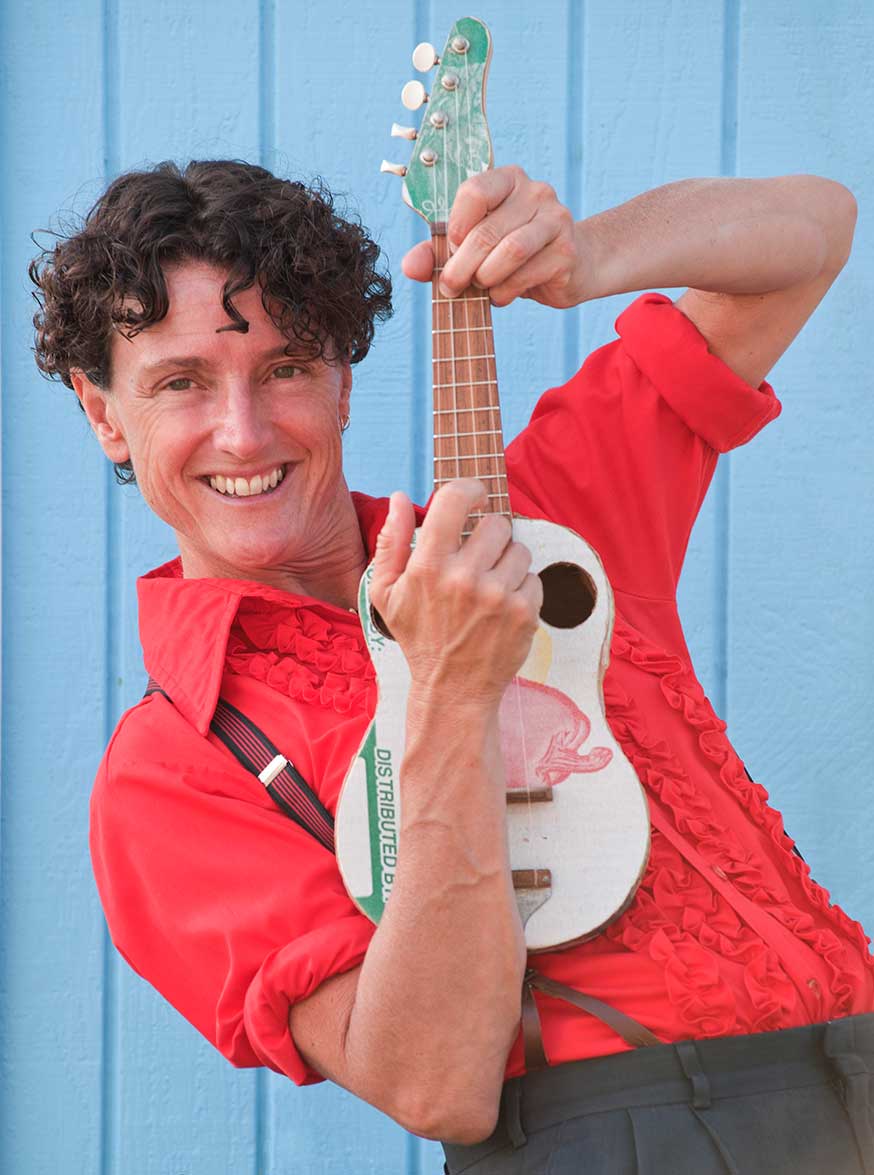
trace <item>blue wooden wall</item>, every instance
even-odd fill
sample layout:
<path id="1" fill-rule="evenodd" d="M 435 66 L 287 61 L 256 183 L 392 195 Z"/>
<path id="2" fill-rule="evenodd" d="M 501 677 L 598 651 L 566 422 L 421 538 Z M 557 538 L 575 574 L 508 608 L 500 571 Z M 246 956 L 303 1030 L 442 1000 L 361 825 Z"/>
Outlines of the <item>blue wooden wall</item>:
<path id="1" fill-rule="evenodd" d="M 382 156 L 403 158 L 388 135 L 416 41 L 441 40 L 460 10 L 440 0 L 382 0 L 359 5 L 297 0 L 6 0 L 0 7 L 0 211 L 2 215 L 2 663 L 3 747 L 0 956 L 0 1168 L 7 1175 L 241 1175 L 410 1175 L 440 1170 L 436 1146 L 418 1143 L 370 1108 L 328 1086 L 300 1091 L 271 1073 L 233 1070 L 114 955 L 107 939 L 86 853 L 90 780 L 117 716 L 144 688 L 134 608 L 134 577 L 172 554 L 172 540 L 129 489 L 117 488 L 69 392 L 41 381 L 30 357 L 29 233 L 61 214 L 85 210 L 112 175 L 166 157 L 244 157 L 294 175 L 319 173 L 348 197 L 383 244 L 397 279 L 397 312 L 357 373 L 348 454 L 350 482 L 368 491 L 426 491 L 426 296 L 399 276 L 398 259 L 419 234 L 419 221 L 399 201 L 398 181 L 376 172 Z M 872 411 L 868 351 L 874 331 L 874 5 L 860 0 L 494 0 L 476 10 L 492 27 L 495 49 L 488 102 L 498 162 L 516 161 L 552 183 L 581 217 L 680 177 L 814 172 L 843 181 L 857 194 L 860 215 L 853 258 L 813 319 L 771 375 L 785 413 L 747 448 L 723 461 L 694 535 L 682 587 L 682 611 L 698 673 L 753 774 L 767 785 L 818 877 L 850 912 L 874 928 L 872 777 L 874 670 Z M 565 313 L 520 304 L 495 316 L 509 433 L 521 427 L 539 389 L 564 379 L 589 351 L 609 339 L 624 297 Z"/>

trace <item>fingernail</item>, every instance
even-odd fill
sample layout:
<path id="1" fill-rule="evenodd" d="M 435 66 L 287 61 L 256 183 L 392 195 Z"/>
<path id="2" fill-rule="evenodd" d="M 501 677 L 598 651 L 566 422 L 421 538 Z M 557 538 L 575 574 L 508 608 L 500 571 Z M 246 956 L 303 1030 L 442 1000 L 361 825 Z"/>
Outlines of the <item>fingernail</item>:
<path id="1" fill-rule="evenodd" d="M 453 298 L 455 295 L 453 290 L 451 289 L 441 280 L 438 286 L 441 295 L 447 298 Z"/>

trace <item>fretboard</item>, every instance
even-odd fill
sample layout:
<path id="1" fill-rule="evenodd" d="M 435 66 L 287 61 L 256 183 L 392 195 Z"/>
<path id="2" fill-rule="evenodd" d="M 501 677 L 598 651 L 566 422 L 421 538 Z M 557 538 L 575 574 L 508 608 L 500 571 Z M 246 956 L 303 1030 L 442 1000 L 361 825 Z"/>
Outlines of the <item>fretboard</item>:
<path id="1" fill-rule="evenodd" d="M 511 519 L 507 485 L 490 304 L 487 292 L 472 287 L 454 299 L 446 299 L 438 290 L 438 278 L 449 256 L 445 224 L 433 224 L 432 232 L 435 262 L 432 292 L 434 443 L 434 489 L 458 477 L 476 477 L 485 483 L 488 494 L 487 507 L 469 517 L 466 533 L 482 513 L 501 513 Z"/>

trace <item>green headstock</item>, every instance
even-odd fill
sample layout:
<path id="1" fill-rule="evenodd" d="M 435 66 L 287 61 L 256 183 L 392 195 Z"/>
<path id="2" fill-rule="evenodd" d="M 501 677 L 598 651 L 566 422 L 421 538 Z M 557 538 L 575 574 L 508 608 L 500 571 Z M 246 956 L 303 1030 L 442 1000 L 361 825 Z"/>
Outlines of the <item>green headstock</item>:
<path id="1" fill-rule="evenodd" d="M 405 201 L 430 224 L 446 222 L 458 187 L 468 178 L 492 166 L 492 148 L 485 115 L 485 85 L 491 53 L 491 39 L 487 26 L 477 19 L 466 16 L 453 25 L 442 53 L 410 161 L 406 169 L 403 194 Z M 425 90 L 419 82 L 404 86 L 403 101 L 410 109 L 420 105 Z M 434 55 L 429 46 L 419 46 L 413 57 L 415 67 L 424 70 L 432 68 Z"/>

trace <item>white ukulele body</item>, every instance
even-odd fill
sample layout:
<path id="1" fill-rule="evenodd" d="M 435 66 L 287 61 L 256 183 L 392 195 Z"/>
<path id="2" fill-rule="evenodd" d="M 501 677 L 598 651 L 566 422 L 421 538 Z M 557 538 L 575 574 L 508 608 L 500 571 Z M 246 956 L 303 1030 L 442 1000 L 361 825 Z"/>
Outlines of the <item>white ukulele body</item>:
<path id="1" fill-rule="evenodd" d="M 611 733 L 605 717 L 602 682 L 607 667 L 613 623 L 613 594 L 597 553 L 575 533 L 552 523 L 515 517 L 514 537 L 533 552 L 532 570 L 543 578 L 545 599 L 541 622 L 528 658 L 503 699 L 499 720 L 508 794 L 507 812 L 510 861 L 528 948 L 534 952 L 562 948 L 593 937 L 626 908 L 634 894 L 648 859 L 650 827 L 648 805 L 637 775 Z M 362 578 L 359 596 L 361 622 L 378 677 L 378 702 L 374 720 L 346 779 L 337 808 L 335 833 L 338 863 L 347 889 L 357 906 L 377 923 L 392 889 L 398 859 L 401 819 L 400 765 L 403 758 L 409 671 L 402 649 L 375 626 L 369 601 L 370 567 Z"/>

